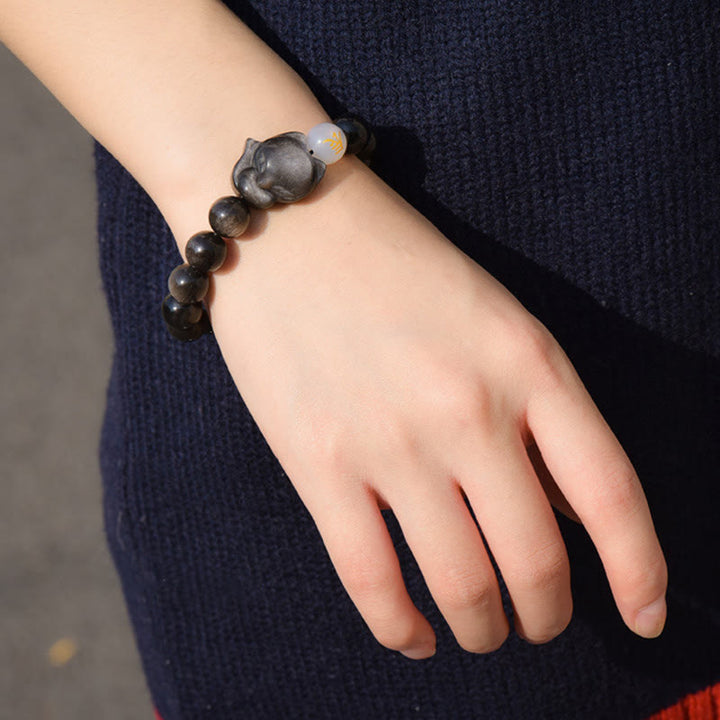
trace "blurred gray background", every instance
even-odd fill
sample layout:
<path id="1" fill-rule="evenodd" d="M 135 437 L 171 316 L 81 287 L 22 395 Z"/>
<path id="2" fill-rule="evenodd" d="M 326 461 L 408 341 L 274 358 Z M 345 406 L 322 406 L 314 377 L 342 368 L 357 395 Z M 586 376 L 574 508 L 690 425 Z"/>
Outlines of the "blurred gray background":
<path id="1" fill-rule="evenodd" d="M 97 267 L 92 140 L 28 70 L 0 44 L 0 163 L 0 225 L 2 256 L 0 291 L 0 397 L 2 410 L 0 448 L 0 718 L 38 720 L 152 720 L 152 710 L 116 576 L 102 531 L 101 492 L 97 449 L 111 355 L 111 333 Z"/>

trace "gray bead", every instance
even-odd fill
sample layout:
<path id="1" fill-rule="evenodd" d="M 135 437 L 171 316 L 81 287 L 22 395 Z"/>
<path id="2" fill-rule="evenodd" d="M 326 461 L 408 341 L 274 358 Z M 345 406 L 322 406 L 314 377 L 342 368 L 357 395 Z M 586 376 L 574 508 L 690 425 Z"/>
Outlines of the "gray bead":
<path id="1" fill-rule="evenodd" d="M 201 303 L 193 303 L 187 304 L 181 303 L 169 293 L 164 299 L 161 308 L 162 316 L 167 325 L 176 329 L 183 330 L 199 322 L 203 312 L 203 307 Z"/>
<path id="2" fill-rule="evenodd" d="M 239 194 L 250 204 L 258 208 L 269 208 L 276 202 L 291 203 L 301 199 L 310 193 L 323 177 L 326 167 L 323 161 L 313 156 L 307 151 L 305 135 L 301 132 L 291 131 L 273 137 L 262 142 L 249 138 L 242 156 L 235 165 L 233 172 L 233 183 Z"/>
<path id="3" fill-rule="evenodd" d="M 357 154 L 363 150 L 368 142 L 369 133 L 365 126 L 356 118 L 348 117 L 344 117 L 333 121 L 344 133 L 347 139 L 347 154 Z"/>
<path id="4" fill-rule="evenodd" d="M 193 235 L 186 244 L 185 253 L 188 265 L 202 273 L 214 272 L 222 266 L 227 256 L 227 246 L 222 237 L 213 232 L 203 231 Z"/>
<path id="5" fill-rule="evenodd" d="M 194 341 L 206 334 L 212 334 L 212 330 L 207 312 L 203 307 L 200 320 L 192 325 L 184 328 L 179 328 L 169 324 L 166 324 L 167 329 L 174 338 L 186 342 Z"/>
<path id="6" fill-rule="evenodd" d="M 185 304 L 190 304 L 196 302 L 200 302 L 205 296 L 209 288 L 209 279 L 207 274 L 201 272 L 187 264 L 183 264 L 176 267 L 169 276 L 168 283 L 168 288 L 171 295 L 179 302 Z"/>
<path id="7" fill-rule="evenodd" d="M 250 212 L 247 203 L 243 198 L 235 196 L 226 196 L 215 201 L 209 212 L 209 223 L 215 233 L 224 238 L 236 238 L 241 236 L 247 229 L 250 219 Z"/>
<path id="8" fill-rule="evenodd" d="M 342 129 L 346 136 L 348 144 L 346 154 L 354 154 L 367 165 L 370 166 L 376 149 L 376 139 L 374 135 L 359 119 L 351 117 L 343 117 L 333 121 L 336 125 Z"/>

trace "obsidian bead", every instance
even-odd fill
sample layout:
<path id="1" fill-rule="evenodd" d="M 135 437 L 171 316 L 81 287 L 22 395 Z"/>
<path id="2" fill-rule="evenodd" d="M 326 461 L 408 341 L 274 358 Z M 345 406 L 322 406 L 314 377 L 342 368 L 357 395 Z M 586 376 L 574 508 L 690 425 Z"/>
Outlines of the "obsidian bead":
<path id="1" fill-rule="evenodd" d="M 181 303 L 188 304 L 201 301 L 205 296 L 209 287 L 209 280 L 208 275 L 186 264 L 175 267 L 170 276 L 168 282 L 168 288 L 172 296 Z"/>
<path id="2" fill-rule="evenodd" d="M 187 342 L 195 340 L 199 338 L 203 335 L 211 332 L 209 320 L 207 313 L 203 308 L 200 321 L 186 328 L 176 328 L 170 325 L 166 326 L 173 337 L 179 340 Z"/>
<path id="3" fill-rule="evenodd" d="M 342 129 L 346 136 L 347 140 L 347 145 L 346 154 L 357 154 L 363 150 L 367 144 L 369 135 L 367 130 L 363 124 L 358 120 L 354 118 L 345 117 L 333 121 L 333 123 Z"/>
<path id="4" fill-rule="evenodd" d="M 358 152 L 357 157 L 368 166 L 371 165 L 376 147 L 376 139 L 374 134 L 370 132 L 366 145 Z"/>
<path id="5" fill-rule="evenodd" d="M 250 218 L 249 206 L 244 199 L 238 196 L 225 196 L 215 201 L 209 212 L 209 224 L 216 234 L 224 238 L 238 238 L 247 230 Z"/>
<path id="6" fill-rule="evenodd" d="M 194 234 L 188 241 L 185 250 L 185 256 L 189 265 L 202 273 L 214 272 L 221 267 L 227 257 L 227 247 L 224 240 L 214 232 L 205 231 Z"/>
<path id="7" fill-rule="evenodd" d="M 193 303 L 187 304 L 181 303 L 175 299 L 172 295 L 168 294 L 164 299 L 161 308 L 162 316 L 167 325 L 177 329 L 185 329 L 199 322 L 202 316 L 203 311 L 203 307 L 201 303 Z"/>
<path id="8" fill-rule="evenodd" d="M 203 308 L 203 312 L 200 320 L 198 324 L 202 330 L 203 334 L 213 334 L 211 325 L 208 314 Z"/>

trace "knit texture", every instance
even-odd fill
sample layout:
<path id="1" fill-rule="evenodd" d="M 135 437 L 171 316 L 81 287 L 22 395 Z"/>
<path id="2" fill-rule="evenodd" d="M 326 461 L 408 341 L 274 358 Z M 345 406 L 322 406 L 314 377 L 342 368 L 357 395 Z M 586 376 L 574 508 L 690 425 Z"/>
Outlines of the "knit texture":
<path id="1" fill-rule="evenodd" d="M 680 702 L 653 715 L 650 720 L 718 720 L 720 716 L 720 684 L 716 684 L 683 698 Z"/>
<path id="2" fill-rule="evenodd" d="M 668 623 L 660 639 L 636 638 L 622 623 L 594 548 L 583 528 L 557 515 L 570 557 L 575 611 L 568 630 L 546 645 L 532 646 L 512 634 L 500 650 L 486 656 L 460 649 L 431 598 L 392 511 L 384 511 L 412 598 L 437 631 L 437 654 L 415 663 L 378 645 L 339 582 L 313 521 L 239 396 L 212 336 L 187 345 L 171 339 L 158 314 L 168 274 L 180 259 L 173 238 L 151 199 L 105 149 L 96 143 L 101 267 L 116 343 L 100 451 L 107 537 L 120 576 L 153 700 L 164 720 L 259 718 L 327 718 L 447 720 L 555 718 L 642 719 L 720 680 L 720 611 L 717 588 L 720 535 L 717 530 L 720 405 L 720 155 L 718 151 L 720 6 L 712 1 L 638 0 L 621 3 L 506 0 L 336 0 L 331 3 L 260 0 L 230 3 L 235 12 L 306 80 L 331 116 L 356 113 L 373 127 L 378 141 L 376 172 L 435 224 L 445 235 L 505 284 L 556 336 L 639 472 L 669 566 Z"/>

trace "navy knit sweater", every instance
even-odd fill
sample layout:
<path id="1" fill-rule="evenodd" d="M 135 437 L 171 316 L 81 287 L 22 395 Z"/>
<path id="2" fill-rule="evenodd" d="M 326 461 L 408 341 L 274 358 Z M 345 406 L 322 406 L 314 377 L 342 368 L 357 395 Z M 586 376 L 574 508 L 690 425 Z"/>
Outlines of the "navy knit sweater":
<path id="1" fill-rule="evenodd" d="M 372 126 L 379 141 L 375 171 L 434 223 L 444 234 L 505 284 L 557 337 L 639 472 L 669 565 L 668 622 L 661 638 L 649 641 L 635 636 L 622 624 L 593 544 L 583 529 L 557 515 L 570 557 L 575 612 L 568 630 L 547 645 L 531 646 L 512 634 L 496 653 L 476 656 L 460 649 L 432 600 L 392 512 L 385 512 L 411 596 L 438 633 L 437 654 L 415 663 L 377 644 L 338 579 L 313 522 L 240 398 L 212 336 L 184 345 L 169 337 L 157 312 L 169 271 L 180 261 L 174 241 L 151 199 L 103 147 L 96 145 L 101 263 L 116 345 L 101 446 L 108 540 L 119 571 L 153 699 L 164 720 L 267 718 L 448 719 L 643 718 L 720 679 L 718 476 L 720 465 L 720 125 L 720 5 L 714 0 L 627 0 L 623 3 L 568 0 L 336 0 L 327 3 L 259 0 L 229 3 L 241 18 L 306 80 L 331 116 L 356 113 Z"/>

